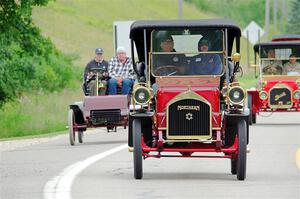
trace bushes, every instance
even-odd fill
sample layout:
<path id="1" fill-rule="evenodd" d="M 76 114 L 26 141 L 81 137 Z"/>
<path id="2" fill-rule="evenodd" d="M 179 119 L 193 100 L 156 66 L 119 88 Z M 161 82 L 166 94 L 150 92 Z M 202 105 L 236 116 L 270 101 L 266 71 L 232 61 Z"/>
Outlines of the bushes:
<path id="1" fill-rule="evenodd" d="M 5 0 L 0 2 L 1 9 L 0 10 L 0 77 L 0 107 L 5 101 L 18 98 L 23 92 L 28 92 L 34 90 L 41 90 L 47 92 L 57 91 L 67 86 L 74 76 L 74 73 L 71 66 L 72 64 L 72 60 L 61 53 L 56 49 L 49 39 L 44 38 L 40 33 L 39 29 L 33 26 L 31 19 L 31 14 L 32 6 L 37 5 L 43 5 L 47 4 L 48 0 L 21 0 L 21 5 L 14 2 L 16 1 Z"/>
<path id="2" fill-rule="evenodd" d="M 35 33 L 29 36 L 27 36 L 26 41 L 22 41 L 17 38 L 11 38 L 5 33 L 0 33 L 0 46 L 2 47 L 0 50 L 0 74 L 1 78 L 0 83 L 0 101 L 4 101 L 18 97 L 21 93 L 33 90 L 54 91 L 64 88 L 72 78 L 73 74 L 71 66 L 71 60 L 56 50 L 50 41 Z"/>

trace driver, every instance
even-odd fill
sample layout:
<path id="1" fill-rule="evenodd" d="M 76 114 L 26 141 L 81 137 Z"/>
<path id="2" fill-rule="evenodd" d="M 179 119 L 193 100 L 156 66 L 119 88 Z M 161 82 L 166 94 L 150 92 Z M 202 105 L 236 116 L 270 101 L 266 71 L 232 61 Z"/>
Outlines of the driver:
<path id="1" fill-rule="evenodd" d="M 154 70 L 156 74 L 154 75 L 173 75 L 184 74 L 184 70 L 183 64 L 185 60 L 185 55 L 183 54 L 176 54 L 176 50 L 174 48 L 174 42 L 172 37 L 168 32 L 164 31 L 159 31 L 156 37 L 158 41 L 159 47 L 158 45 L 158 50 L 159 52 L 168 53 L 173 53 L 171 54 L 154 54 L 153 57 L 153 62 Z"/>
<path id="2" fill-rule="evenodd" d="M 217 75 L 221 74 L 222 70 L 222 62 L 220 57 L 218 54 L 210 53 L 205 53 L 209 51 L 209 43 L 207 40 L 201 39 L 200 39 L 198 43 L 198 52 L 204 52 L 194 56 L 192 62 L 192 68 L 191 73 L 194 75 Z"/>
<path id="3" fill-rule="evenodd" d="M 96 48 L 95 51 L 95 58 L 90 61 L 86 66 L 84 72 L 84 90 L 86 95 L 94 96 L 97 95 L 97 87 L 95 79 L 96 75 L 95 70 L 100 70 L 101 72 L 98 77 L 100 81 L 100 83 L 98 89 L 98 94 L 101 95 L 105 95 L 106 91 L 108 74 L 107 70 L 108 68 L 108 62 L 103 59 L 103 54 L 104 52 L 102 48 Z"/>
<path id="4" fill-rule="evenodd" d="M 266 75 L 278 75 L 282 74 L 283 70 L 282 68 L 282 64 L 281 60 L 275 60 L 275 51 L 274 49 L 270 49 L 267 54 L 267 58 L 271 60 L 264 60 L 263 65 L 263 73 Z"/>

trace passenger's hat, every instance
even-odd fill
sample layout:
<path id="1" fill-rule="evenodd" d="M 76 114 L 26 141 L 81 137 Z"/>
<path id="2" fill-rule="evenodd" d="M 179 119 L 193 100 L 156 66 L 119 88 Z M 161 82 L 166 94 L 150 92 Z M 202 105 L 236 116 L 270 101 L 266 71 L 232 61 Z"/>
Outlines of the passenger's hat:
<path id="1" fill-rule="evenodd" d="M 103 54 L 103 52 L 104 52 L 102 48 L 96 48 L 95 50 L 95 54 Z"/>
<path id="2" fill-rule="evenodd" d="M 173 39 L 171 35 L 169 34 L 164 35 L 161 39 L 162 43 L 164 41 L 170 40 L 173 41 Z"/>
<path id="3" fill-rule="evenodd" d="M 199 40 L 198 45 L 198 46 L 207 45 L 208 47 L 209 43 L 208 40 L 202 39 L 204 40 Z"/>
<path id="4" fill-rule="evenodd" d="M 163 42 L 169 40 L 173 41 L 173 39 L 171 35 L 168 31 L 158 31 L 156 34 L 155 38 L 160 42 Z"/>

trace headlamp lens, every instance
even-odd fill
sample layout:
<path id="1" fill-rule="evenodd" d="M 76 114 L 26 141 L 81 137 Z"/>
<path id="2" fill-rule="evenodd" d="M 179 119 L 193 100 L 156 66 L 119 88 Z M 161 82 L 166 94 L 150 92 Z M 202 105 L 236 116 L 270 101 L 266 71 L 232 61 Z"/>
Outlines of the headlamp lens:
<path id="1" fill-rule="evenodd" d="M 260 95 L 260 99 L 263 100 L 267 99 L 268 98 L 268 94 L 264 91 L 261 91 L 259 97 Z"/>
<path id="2" fill-rule="evenodd" d="M 300 90 L 296 90 L 294 93 L 294 98 L 296 99 L 300 99 Z"/>
<path id="3" fill-rule="evenodd" d="M 243 89 L 239 87 L 232 87 L 231 89 L 230 87 L 229 94 L 229 100 L 234 104 L 240 104 L 244 101 L 245 97 L 245 93 Z"/>
<path id="4" fill-rule="evenodd" d="M 146 87 L 137 87 L 139 88 L 135 89 L 134 94 L 134 99 L 137 104 L 144 104 L 148 103 L 151 97 L 150 90 Z"/>

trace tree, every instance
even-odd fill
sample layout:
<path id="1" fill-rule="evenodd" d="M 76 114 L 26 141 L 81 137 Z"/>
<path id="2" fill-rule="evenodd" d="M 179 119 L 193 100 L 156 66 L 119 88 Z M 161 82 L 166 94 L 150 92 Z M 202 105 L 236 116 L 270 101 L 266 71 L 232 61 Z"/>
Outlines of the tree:
<path id="1" fill-rule="evenodd" d="M 300 7 L 300 0 L 294 0 L 291 4 L 291 13 L 289 14 L 289 18 L 287 28 L 287 33 L 292 34 L 300 34 L 300 17 L 299 13 Z"/>
<path id="2" fill-rule="evenodd" d="M 27 25 L 31 24 L 32 7 L 35 6 L 45 6 L 50 1 L 48 0 L 1 0 L 0 3 L 0 24 L 1 24 L 0 28 L 1 32 L 7 30 L 3 28 L 13 28 L 11 27 L 20 28 L 18 26 L 22 24 L 22 23 Z"/>
<path id="3" fill-rule="evenodd" d="M 73 71 L 71 65 L 71 60 L 58 51 L 49 39 L 45 38 L 40 34 L 40 30 L 32 24 L 32 10 L 33 6 L 45 6 L 51 0 L 0 0 L 0 78 L 0 108 L 4 101 L 16 98 L 22 94 L 22 92 L 30 92 L 34 90 L 51 91 L 49 92 L 64 88 L 71 79 Z"/>

